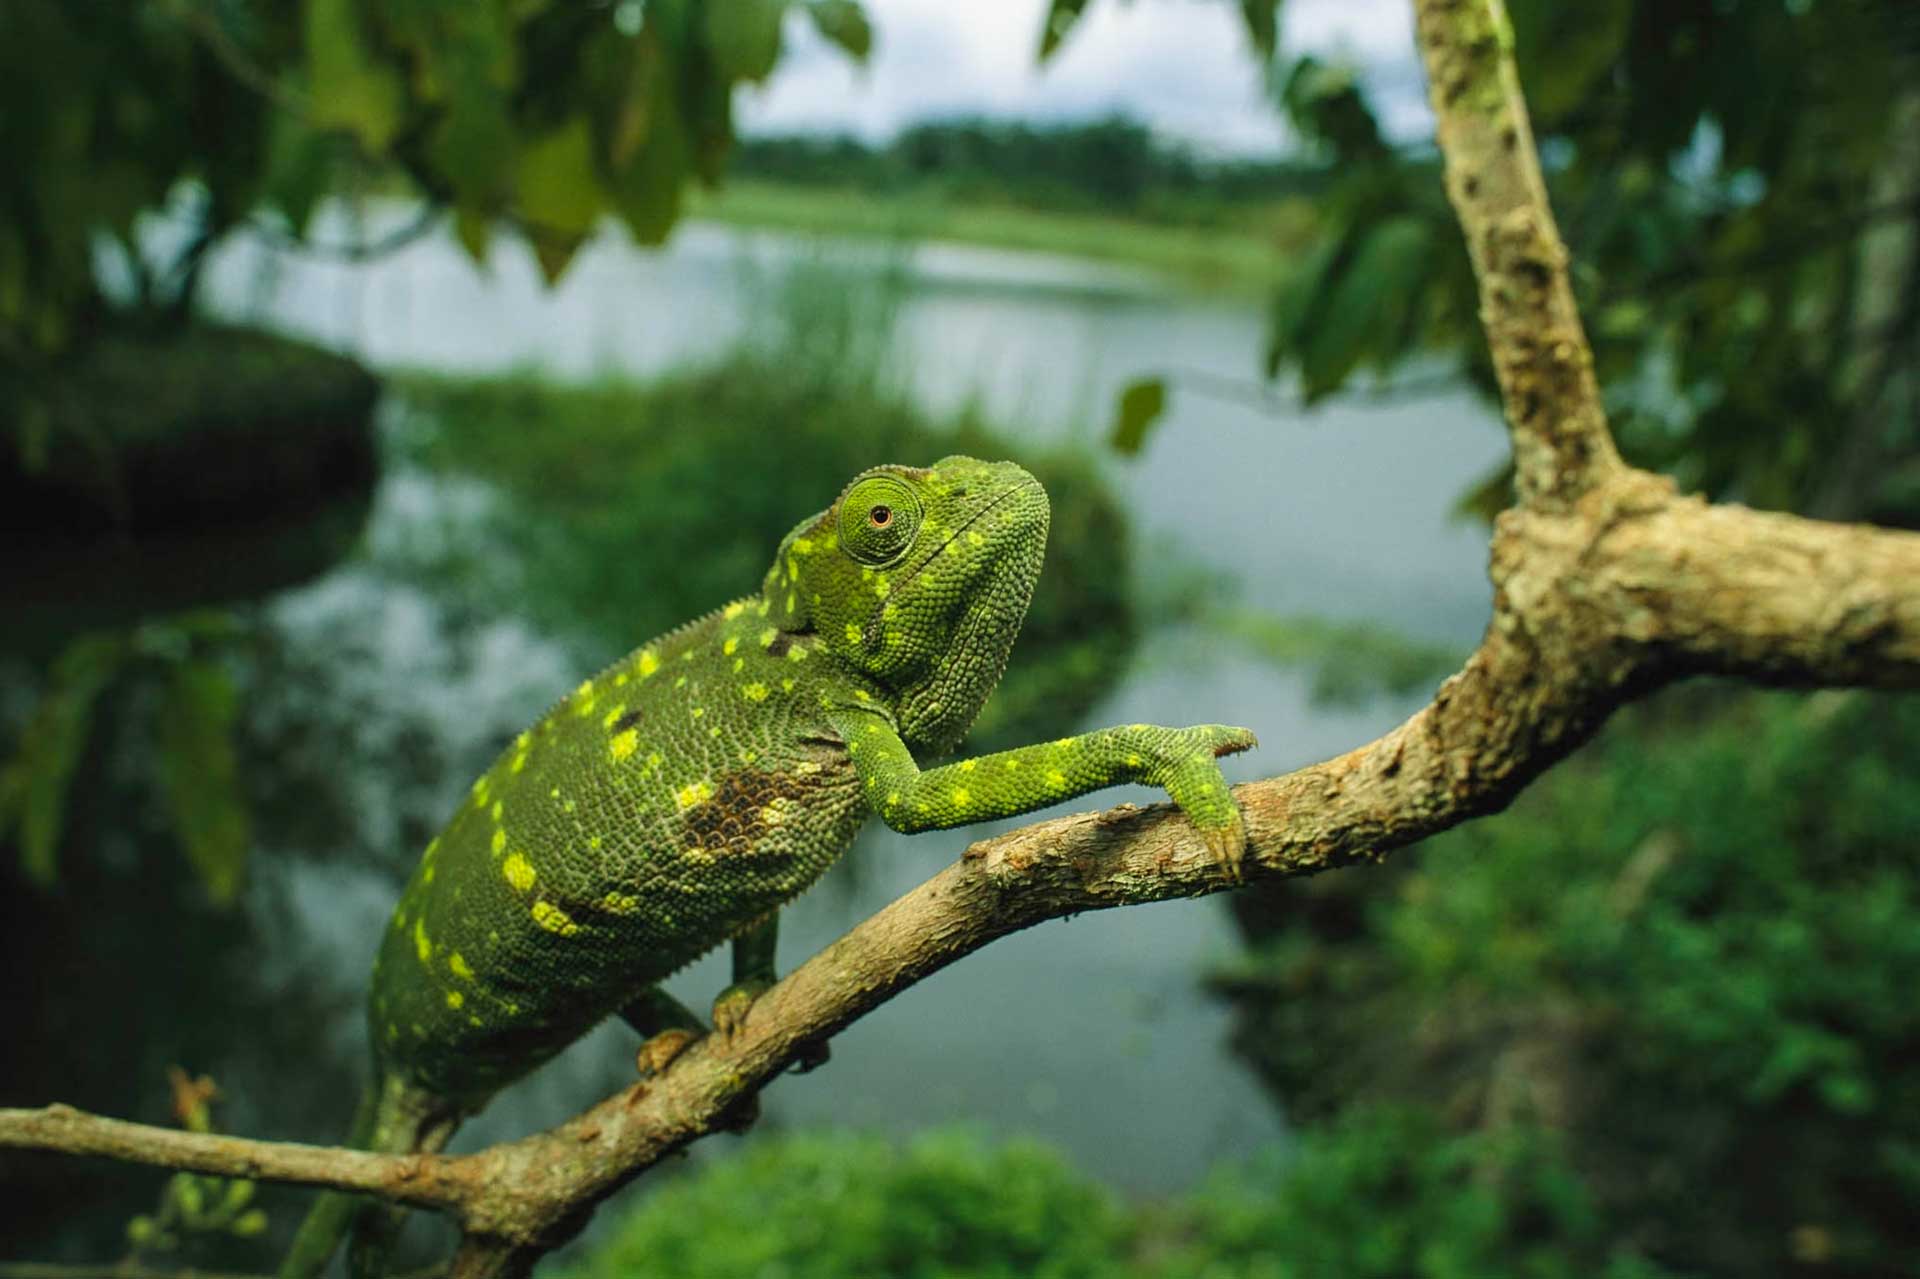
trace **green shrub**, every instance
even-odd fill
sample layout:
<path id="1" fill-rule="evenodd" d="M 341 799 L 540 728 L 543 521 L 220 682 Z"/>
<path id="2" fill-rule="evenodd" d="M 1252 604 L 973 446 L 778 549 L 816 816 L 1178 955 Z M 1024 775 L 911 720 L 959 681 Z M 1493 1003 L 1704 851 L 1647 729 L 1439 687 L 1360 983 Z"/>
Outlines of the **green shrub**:
<path id="1" fill-rule="evenodd" d="M 757 1142 L 739 1155 L 667 1184 L 645 1198 L 567 1279 L 868 1279 L 1074 1279 L 1112 1274 L 1125 1236 L 1121 1211 L 1113 1196 L 1046 1147 L 1028 1141 L 996 1145 L 966 1130 L 923 1133 L 904 1146 L 876 1137 L 837 1135 L 792 1136 Z"/>

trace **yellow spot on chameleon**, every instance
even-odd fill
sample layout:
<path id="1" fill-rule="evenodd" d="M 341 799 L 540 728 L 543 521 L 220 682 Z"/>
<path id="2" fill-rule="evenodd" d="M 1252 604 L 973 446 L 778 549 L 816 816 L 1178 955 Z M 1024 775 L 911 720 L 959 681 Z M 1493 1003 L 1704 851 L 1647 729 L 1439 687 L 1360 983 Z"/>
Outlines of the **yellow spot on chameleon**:
<path id="1" fill-rule="evenodd" d="M 957 806 L 966 806 L 970 800 L 970 792 L 965 788 L 955 788 L 951 793 L 952 802 Z"/>
<path id="2" fill-rule="evenodd" d="M 696 706 L 691 709 L 691 717 L 697 719 L 705 715 L 705 708 Z"/>
<path id="3" fill-rule="evenodd" d="M 890 583 L 884 578 L 880 578 L 875 581 L 873 589 L 876 597 L 882 600 L 886 599 L 890 593 Z"/>
<path id="4" fill-rule="evenodd" d="M 882 620 L 891 621 L 898 615 L 898 606 L 890 602 L 883 607 L 881 614 Z"/>
<path id="5" fill-rule="evenodd" d="M 525 892 L 532 888 L 537 878 L 536 870 L 521 852 L 515 852 L 506 859 L 502 866 L 502 875 L 516 891 Z"/>
<path id="6" fill-rule="evenodd" d="M 639 909 L 639 900 L 637 896 L 610 891 L 600 899 L 599 905 L 602 910 L 618 915 L 631 915 Z"/>
<path id="7" fill-rule="evenodd" d="M 769 695 L 769 688 L 763 683 L 755 682 L 745 685 L 742 689 L 742 695 L 748 700 L 754 702 L 764 702 Z"/>
<path id="8" fill-rule="evenodd" d="M 794 594 L 791 590 L 786 594 L 785 605 L 786 612 L 790 614 L 795 611 L 797 602 Z"/>
<path id="9" fill-rule="evenodd" d="M 733 655 L 736 651 L 739 645 L 738 637 L 730 636 L 723 642 L 723 653 L 729 656 Z"/>
<path id="10" fill-rule="evenodd" d="M 652 676 L 659 669 L 659 661 L 652 649 L 641 651 L 637 665 L 640 676 L 644 679 Z"/>
<path id="11" fill-rule="evenodd" d="M 1047 784 L 1054 789 L 1065 789 L 1067 782 L 1065 775 L 1057 769 L 1047 771 Z"/>
<path id="12" fill-rule="evenodd" d="M 1142 765 L 1142 757 L 1136 753 L 1130 753 L 1126 758 L 1127 762 L 1129 766 L 1138 767 Z"/>
<path id="13" fill-rule="evenodd" d="M 808 649 L 805 645 L 796 644 L 788 650 L 788 660 L 796 663 L 806 660 L 808 653 Z"/>
<path id="14" fill-rule="evenodd" d="M 483 1019 L 478 1016 L 470 1014 L 468 1018 L 469 1024 L 474 1027 L 479 1027 L 484 1025 Z"/>
<path id="15" fill-rule="evenodd" d="M 602 848 L 604 840 L 601 836 L 595 835 L 588 838 L 588 846 L 591 851 L 598 851 Z"/>
<path id="16" fill-rule="evenodd" d="M 611 730 L 614 725 L 627 710 L 626 704 L 622 703 L 610 709 L 602 719 L 603 729 Z"/>
<path id="17" fill-rule="evenodd" d="M 503 812 L 503 803 L 497 800 L 492 804 L 490 813 L 492 820 L 497 823 L 501 820 Z"/>
<path id="18" fill-rule="evenodd" d="M 474 976 L 473 970 L 461 954 L 456 951 L 449 958 L 449 968 L 456 976 L 465 980 L 472 980 Z"/>
<path id="19" fill-rule="evenodd" d="M 649 756 L 646 762 L 647 768 L 656 770 L 661 767 L 664 758 L 657 752 L 652 752 Z"/>
<path id="20" fill-rule="evenodd" d="M 523 751 L 527 750 L 531 743 L 531 734 L 527 731 L 523 731 L 518 734 L 514 740 L 514 744 L 517 749 Z"/>
<path id="21" fill-rule="evenodd" d="M 624 760 L 634 754 L 637 749 L 637 729 L 630 728 L 611 738 L 609 746 L 610 758 L 616 762 Z"/>
<path id="22" fill-rule="evenodd" d="M 615 675 L 613 682 L 616 687 L 624 687 L 629 681 L 629 674 L 622 670 Z"/>
<path id="23" fill-rule="evenodd" d="M 962 772 L 973 772 L 977 767 L 979 761 L 972 759 L 968 759 L 961 762 L 958 766 Z"/>
<path id="24" fill-rule="evenodd" d="M 456 1010 L 464 1006 L 465 998 L 462 992 L 455 990 L 448 990 L 445 997 L 447 1005 L 451 1008 Z"/>
<path id="25" fill-rule="evenodd" d="M 967 533 L 967 540 L 970 546 L 978 547 L 984 544 L 984 538 L 978 531 L 969 529 Z"/>
<path id="26" fill-rule="evenodd" d="M 472 784 L 471 791 L 476 807 L 484 808 L 488 802 L 489 778 L 484 774 Z"/>
<path id="27" fill-rule="evenodd" d="M 745 601 L 735 601 L 727 605 L 723 611 L 723 615 L 726 620 L 732 620 L 740 616 L 745 608 Z"/>
<path id="28" fill-rule="evenodd" d="M 423 884 L 431 885 L 435 877 L 436 870 L 432 865 L 426 865 L 422 879 Z"/>
<path id="29" fill-rule="evenodd" d="M 690 808 L 709 799 L 713 793 L 713 786 L 708 780 L 703 779 L 678 789 L 675 796 L 678 806 L 682 809 Z"/>
<path id="30" fill-rule="evenodd" d="M 527 751 L 521 750 L 514 757 L 511 764 L 511 771 L 516 774 L 524 770 L 529 757 Z"/>
<path id="31" fill-rule="evenodd" d="M 845 632 L 846 638 L 849 643 L 859 643 L 862 638 L 862 633 L 860 627 L 853 623 L 847 623 L 845 627 Z"/>
<path id="32" fill-rule="evenodd" d="M 795 687 L 795 680 L 790 677 L 781 680 L 783 691 L 792 692 Z"/>
<path id="33" fill-rule="evenodd" d="M 770 607 L 770 601 L 763 597 L 759 601 L 756 607 L 757 614 L 763 617 L 768 615 Z"/>
<path id="34" fill-rule="evenodd" d="M 589 715 L 594 708 L 596 700 L 591 679 L 582 682 L 575 691 L 575 696 L 578 700 L 578 704 L 575 709 L 577 714 L 583 716 Z"/>
<path id="35" fill-rule="evenodd" d="M 901 797 L 899 791 L 890 791 L 886 797 L 885 802 L 888 809 L 893 809 L 900 803 Z"/>
<path id="36" fill-rule="evenodd" d="M 413 930 L 416 952 L 420 962 L 425 963 L 431 959 L 431 943 L 425 931 L 423 918 L 416 918 Z"/>
<path id="37" fill-rule="evenodd" d="M 803 556 L 810 555 L 814 548 L 812 540 L 806 537 L 796 537 L 792 544 L 792 550 L 797 555 Z"/>
<path id="38" fill-rule="evenodd" d="M 854 694 L 857 700 L 864 702 L 871 701 L 871 697 L 864 689 L 855 689 Z"/>
<path id="39" fill-rule="evenodd" d="M 531 912 L 534 921 L 542 928 L 561 936 L 570 936 L 580 932 L 580 927 L 564 911 L 543 900 L 535 902 Z"/>
<path id="40" fill-rule="evenodd" d="M 770 647 L 778 636 L 778 628 L 768 627 L 761 632 L 758 638 L 759 645 L 764 648 Z"/>
<path id="41" fill-rule="evenodd" d="M 744 667 L 744 658 L 735 657 L 732 668 L 734 673 L 738 673 L 742 671 Z"/>

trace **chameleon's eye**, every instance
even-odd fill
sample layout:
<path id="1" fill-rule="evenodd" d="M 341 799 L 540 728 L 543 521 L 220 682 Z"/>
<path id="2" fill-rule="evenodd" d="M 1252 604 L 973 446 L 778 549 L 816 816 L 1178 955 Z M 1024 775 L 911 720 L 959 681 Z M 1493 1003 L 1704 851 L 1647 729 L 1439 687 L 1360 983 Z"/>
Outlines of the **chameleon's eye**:
<path id="1" fill-rule="evenodd" d="M 856 483 L 843 501 L 841 508 L 841 540 L 848 553 L 861 563 L 877 567 L 891 564 L 901 558 L 911 546 L 921 524 L 921 507 L 917 496 L 909 484 L 894 475 L 875 475 Z"/>

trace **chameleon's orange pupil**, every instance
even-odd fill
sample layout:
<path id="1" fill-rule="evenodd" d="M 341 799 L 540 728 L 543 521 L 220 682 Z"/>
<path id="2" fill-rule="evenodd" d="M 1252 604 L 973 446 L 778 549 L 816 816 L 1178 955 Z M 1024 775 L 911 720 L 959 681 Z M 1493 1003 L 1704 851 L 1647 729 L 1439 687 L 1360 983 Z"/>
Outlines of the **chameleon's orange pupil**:
<path id="1" fill-rule="evenodd" d="M 870 510 L 870 522 L 876 527 L 884 527 L 891 522 L 892 514 L 890 508 L 884 505 L 877 505 Z"/>

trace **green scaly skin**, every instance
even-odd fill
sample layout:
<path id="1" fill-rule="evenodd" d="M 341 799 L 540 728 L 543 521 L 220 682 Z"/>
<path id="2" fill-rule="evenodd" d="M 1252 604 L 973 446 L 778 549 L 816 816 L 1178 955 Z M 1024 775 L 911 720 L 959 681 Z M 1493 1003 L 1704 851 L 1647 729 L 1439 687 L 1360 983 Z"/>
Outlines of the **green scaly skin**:
<path id="1" fill-rule="evenodd" d="M 509 746 L 425 853 L 394 914 L 375 965 L 369 1009 L 377 1099 L 356 1137 L 376 1150 L 436 1149 L 498 1089 L 542 1063 L 610 1014 L 619 1013 L 665 1048 L 645 1057 L 658 1067 L 701 1026 L 656 984 L 723 941 L 734 940 L 734 984 L 715 1002 L 715 1024 L 731 1034 L 772 979 L 776 911 L 826 871 L 871 814 L 901 833 L 946 828 L 1024 813 L 1103 787 L 1134 780 L 1164 787 L 1236 879 L 1245 832 L 1215 758 L 1255 744 L 1244 728 L 1128 725 L 921 770 L 915 756 L 946 754 L 957 745 L 1000 678 L 1041 568 L 1048 523 L 1047 496 L 1021 467 L 950 456 L 927 470 L 888 465 L 861 474 L 825 512 L 800 524 L 783 542 L 761 590 L 640 648 L 576 689 Z M 321 1268 L 351 1213 L 337 1201 L 317 1207 L 281 1274 L 293 1279 Z"/>

